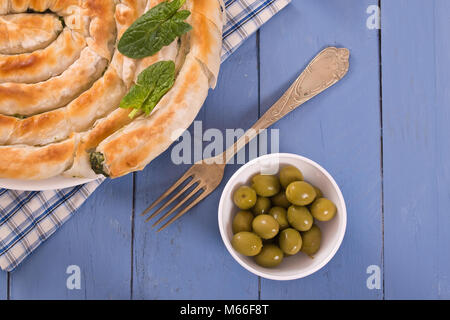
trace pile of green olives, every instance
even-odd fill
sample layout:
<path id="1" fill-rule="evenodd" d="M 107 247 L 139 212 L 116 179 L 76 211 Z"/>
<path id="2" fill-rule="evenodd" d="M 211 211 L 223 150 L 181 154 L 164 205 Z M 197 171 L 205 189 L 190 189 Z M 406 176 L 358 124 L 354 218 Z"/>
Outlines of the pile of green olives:
<path id="1" fill-rule="evenodd" d="M 289 165 L 282 167 L 278 175 L 266 175 L 258 174 L 252 177 L 250 186 L 241 186 L 233 193 L 233 200 L 236 206 L 240 209 L 235 216 L 232 223 L 233 236 L 232 245 L 236 251 L 246 256 L 252 256 L 258 265 L 269 268 L 278 266 L 284 258 L 302 252 L 312 258 L 319 251 L 322 237 L 321 232 L 315 221 L 329 221 L 335 217 L 337 209 L 334 203 L 323 195 L 320 189 L 305 181 L 302 172 L 294 166 Z"/>

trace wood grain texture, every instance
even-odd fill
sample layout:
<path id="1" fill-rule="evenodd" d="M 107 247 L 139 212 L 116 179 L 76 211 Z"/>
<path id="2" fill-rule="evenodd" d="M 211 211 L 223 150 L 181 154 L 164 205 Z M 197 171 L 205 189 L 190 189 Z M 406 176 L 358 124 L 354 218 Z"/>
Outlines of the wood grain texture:
<path id="1" fill-rule="evenodd" d="M 64 224 L 56 233 L 11 274 L 11 299 L 130 299 L 131 247 L 131 223 L 132 193 L 132 174 L 114 181 L 109 180 L 100 186 L 71 219 Z M 67 290 L 66 281 L 69 276 L 66 272 L 69 265 L 78 265 L 81 270 L 81 290 Z"/>
<path id="2" fill-rule="evenodd" d="M 157 235 L 138 214 L 188 169 L 189 165 L 173 165 L 170 156 L 171 148 L 135 177 L 134 218 L 133 213 L 133 175 L 105 183 L 65 225 L 11 274 L 11 299 L 109 299 L 196 299 L 337 299 L 354 298 L 359 299 L 450 298 L 450 233 L 446 231 L 450 223 L 450 147 L 448 143 L 450 112 L 448 108 L 450 101 L 450 38 L 447 34 L 450 29 L 450 2 L 446 0 L 381 0 L 383 29 L 381 33 L 382 91 L 380 85 L 379 31 L 366 29 L 367 7 L 378 2 L 371 0 L 295 0 L 261 29 L 259 40 L 254 35 L 223 64 L 217 89 L 212 92 L 197 119 L 202 121 L 204 129 L 248 128 L 284 91 L 317 52 L 329 45 L 347 47 L 351 50 L 350 73 L 339 83 L 280 121 L 274 128 L 280 129 L 280 152 L 298 153 L 317 161 L 331 173 L 341 187 L 348 207 L 348 224 L 345 239 L 335 258 L 316 274 L 301 280 L 285 282 L 261 280 L 251 274 L 238 265 L 227 252 L 220 238 L 217 222 L 217 208 L 220 195 L 227 180 L 240 165 L 228 165 L 222 184 L 212 195 L 174 225 Z M 385 288 L 370 291 L 366 286 L 366 268 L 371 265 L 381 266 L 384 277 Z M 67 290 L 66 267 L 77 264 L 82 270 L 82 290 Z M 0 271 L 0 300 L 7 297 L 7 275 Z M 383 167 L 384 224 L 383 228 L 381 163 Z M 383 100 L 380 114 L 380 90 Z"/>
<path id="3" fill-rule="evenodd" d="M 332 174 L 341 188 L 347 205 L 348 215 L 347 231 L 342 246 L 332 261 L 316 274 L 296 281 L 282 282 L 261 280 L 261 299 L 381 299 L 383 290 L 368 290 L 366 286 L 366 270 L 369 265 L 382 265 L 382 222 L 381 199 L 379 65 L 378 32 L 366 28 L 366 9 L 373 1 L 350 0 L 328 1 L 303 0 L 293 1 L 287 9 L 281 12 L 268 24 L 261 29 L 261 112 L 267 110 L 317 53 L 327 46 L 347 47 L 351 52 L 349 72 L 343 80 L 280 121 L 275 127 L 280 129 L 280 152 L 296 153 L 315 160 Z"/>
<path id="4" fill-rule="evenodd" d="M 0 300 L 6 300 L 7 298 L 7 289 L 8 291 L 7 284 L 7 273 L 2 271 L 0 271 Z"/>
<path id="5" fill-rule="evenodd" d="M 449 163 L 450 147 L 448 142 L 449 130 L 450 77 L 448 71 L 450 67 L 450 43 L 448 35 L 450 24 L 448 17 L 450 2 L 445 0 L 428 1 L 412 0 L 400 0 L 396 1 L 382 1 L 383 126 L 384 156 L 385 224 L 385 263 L 386 299 L 428 298 L 450 298 L 450 254 L 448 247 L 450 236 L 447 230 L 450 223 L 450 167 Z"/>
<path id="6" fill-rule="evenodd" d="M 224 180 L 217 190 L 181 219 L 165 230 L 157 234 L 151 227 L 151 223 L 144 223 L 144 218 L 136 215 L 135 226 L 133 282 L 133 299 L 258 299 L 258 279 L 238 265 L 228 253 L 220 237 L 217 220 L 217 208 L 221 192 L 227 180 L 239 166 L 231 165 L 226 168 Z M 211 92 L 196 121 L 202 121 L 204 131 L 211 127 L 223 131 L 227 128 L 249 128 L 258 118 L 258 84 L 256 38 L 252 35 L 222 66 L 217 89 Z M 152 162 L 143 172 L 138 174 L 136 182 L 136 213 L 140 213 L 188 169 L 190 165 L 175 165 L 171 160 L 171 147 L 169 150 Z"/>

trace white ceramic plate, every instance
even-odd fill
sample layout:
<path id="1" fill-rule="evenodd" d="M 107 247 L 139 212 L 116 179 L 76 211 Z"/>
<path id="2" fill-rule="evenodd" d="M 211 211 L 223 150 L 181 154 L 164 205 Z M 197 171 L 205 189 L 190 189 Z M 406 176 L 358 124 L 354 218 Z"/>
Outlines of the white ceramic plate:
<path id="1" fill-rule="evenodd" d="M 228 251 L 239 264 L 249 271 L 264 278 L 276 280 L 289 280 L 303 278 L 317 271 L 327 264 L 336 253 L 342 242 L 346 229 L 347 215 L 345 201 L 338 186 L 330 174 L 323 168 L 312 160 L 293 154 L 282 153 L 280 154 L 270 154 L 255 159 L 242 166 L 230 179 L 226 185 L 222 194 L 219 205 L 218 220 L 221 237 Z M 236 252 L 231 245 L 232 234 L 232 219 L 239 210 L 234 204 L 232 198 L 234 191 L 242 185 L 249 185 L 252 176 L 259 173 L 276 174 L 282 165 L 293 165 L 300 169 L 304 176 L 305 180 L 318 187 L 328 199 L 332 200 L 337 205 L 337 214 L 331 221 L 317 223 L 322 232 L 322 240 L 321 247 L 312 260 L 302 253 L 284 259 L 278 267 L 271 269 L 262 267 L 256 264 L 253 258 L 244 256 Z"/>
<path id="2" fill-rule="evenodd" d="M 36 191 L 53 190 L 66 188 L 75 186 L 96 180 L 96 178 L 92 179 L 80 178 L 67 178 L 62 176 L 58 176 L 49 179 L 39 180 L 31 180 L 9 179 L 0 179 L 0 188 L 4 188 L 13 190 L 32 191 Z"/>

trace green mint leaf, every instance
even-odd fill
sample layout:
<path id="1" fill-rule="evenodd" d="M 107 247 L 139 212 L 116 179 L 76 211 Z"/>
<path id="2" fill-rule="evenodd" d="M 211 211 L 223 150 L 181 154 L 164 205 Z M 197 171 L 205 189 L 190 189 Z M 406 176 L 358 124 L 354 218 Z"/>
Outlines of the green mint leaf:
<path id="1" fill-rule="evenodd" d="M 121 38 L 118 44 L 118 50 L 127 57 L 138 59 L 153 55 L 159 51 L 165 46 L 169 45 L 178 37 L 191 30 L 193 27 L 184 21 L 191 13 L 187 10 L 178 11 L 186 0 L 174 0 L 171 2 L 162 2 L 148 11 L 134 22 L 126 31 Z"/>
<path id="2" fill-rule="evenodd" d="M 134 118 L 138 113 L 143 112 L 147 115 L 151 113 L 151 112 L 164 95 L 171 89 L 175 81 L 175 63 L 172 61 L 160 61 L 150 66 L 140 73 L 136 83 L 122 100 L 119 107 L 124 108 L 133 108 L 134 110 L 129 114 L 130 118 Z"/>
<path id="3" fill-rule="evenodd" d="M 191 14 L 190 11 L 186 10 L 180 10 L 182 11 L 178 11 L 173 17 L 173 19 L 179 21 L 183 21 L 187 19 L 190 15 Z"/>

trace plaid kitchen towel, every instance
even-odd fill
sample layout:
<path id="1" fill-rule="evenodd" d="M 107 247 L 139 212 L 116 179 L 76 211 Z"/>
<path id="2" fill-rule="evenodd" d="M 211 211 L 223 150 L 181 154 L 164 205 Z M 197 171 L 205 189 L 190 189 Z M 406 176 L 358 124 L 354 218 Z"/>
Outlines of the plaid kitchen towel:
<path id="1" fill-rule="evenodd" d="M 102 183 L 104 179 L 99 179 L 87 184 L 60 190 L 33 192 L 28 192 L 0 189 L 0 268 L 6 271 L 12 271 L 32 252 L 44 241 L 52 235 L 64 222 L 68 220 L 98 186 Z M 254 33 L 258 28 L 288 4 L 292 0 L 229 0 L 224 2 L 226 10 L 226 21 L 224 26 L 222 60 L 223 61 L 241 45 L 247 37 Z"/>

